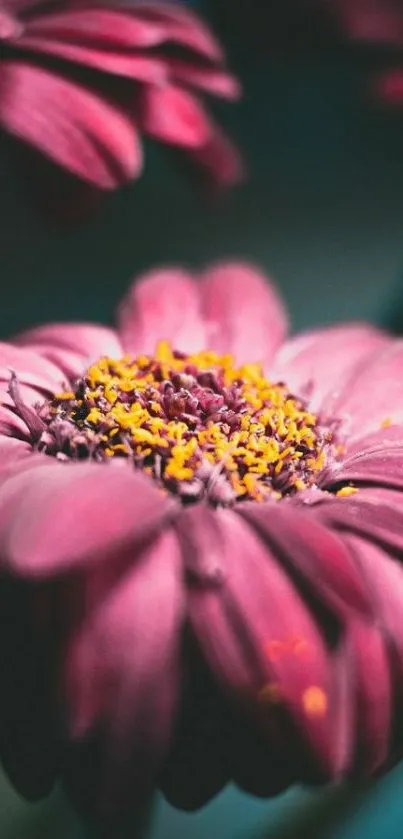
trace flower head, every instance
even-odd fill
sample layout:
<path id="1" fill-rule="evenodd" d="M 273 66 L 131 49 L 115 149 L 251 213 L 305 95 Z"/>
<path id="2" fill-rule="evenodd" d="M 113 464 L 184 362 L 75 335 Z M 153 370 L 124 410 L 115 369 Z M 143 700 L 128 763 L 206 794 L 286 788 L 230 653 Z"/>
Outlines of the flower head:
<path id="1" fill-rule="evenodd" d="M 228 184 L 240 175 L 240 164 L 236 153 L 211 120 L 199 99 L 199 93 L 209 93 L 230 99 L 238 98 L 239 88 L 234 78 L 226 71 L 221 47 L 196 14 L 175 3 L 135 1 L 130 4 L 111 5 L 91 2 L 17 3 L 8 1 L 0 7 L 0 125 L 3 130 L 80 180 L 98 189 L 113 189 L 137 177 L 142 169 L 141 135 L 146 134 L 160 141 L 186 149 L 191 156 L 200 161 L 217 181 Z"/>
<path id="2" fill-rule="evenodd" d="M 6 768 L 19 790 L 32 797 L 43 793 L 59 773 L 79 807 L 106 820 L 138 803 L 158 784 L 177 807 L 199 807 L 230 780 L 256 795 L 270 795 L 291 784 L 374 774 L 403 754 L 397 721 L 403 681 L 403 572 L 400 561 L 403 544 L 403 343 L 363 323 L 316 330 L 285 340 L 287 320 L 275 288 L 252 267 L 237 263 L 214 266 L 196 279 L 180 269 L 162 269 L 136 281 L 120 307 L 117 330 L 86 324 L 47 325 L 27 332 L 0 348 L 0 566 L 2 574 L 0 663 L 4 686 L 0 699 L 0 751 Z"/>

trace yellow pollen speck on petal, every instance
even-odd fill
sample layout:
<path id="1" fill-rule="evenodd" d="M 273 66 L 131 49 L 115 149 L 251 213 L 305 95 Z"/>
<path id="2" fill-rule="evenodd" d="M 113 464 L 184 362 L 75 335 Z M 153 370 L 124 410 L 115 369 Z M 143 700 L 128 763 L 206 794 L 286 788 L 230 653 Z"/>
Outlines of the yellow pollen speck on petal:
<path id="1" fill-rule="evenodd" d="M 317 717 L 323 717 L 327 714 L 328 708 L 328 700 L 327 695 L 323 689 L 317 686 L 311 686 L 305 690 L 302 696 L 302 704 L 305 712 L 308 716 Z"/>
<path id="2" fill-rule="evenodd" d="M 389 417 L 387 417 L 381 422 L 380 427 L 383 429 L 385 429 L 391 426 L 393 423 L 392 419 Z"/>
<path id="3" fill-rule="evenodd" d="M 66 391 L 55 394 L 54 398 L 59 401 L 67 401 L 73 399 L 75 395 L 73 391 Z"/>
<path id="4" fill-rule="evenodd" d="M 357 487 L 351 486 L 344 486 L 336 492 L 336 496 L 342 498 L 346 498 L 350 497 L 354 495 L 359 491 Z"/>

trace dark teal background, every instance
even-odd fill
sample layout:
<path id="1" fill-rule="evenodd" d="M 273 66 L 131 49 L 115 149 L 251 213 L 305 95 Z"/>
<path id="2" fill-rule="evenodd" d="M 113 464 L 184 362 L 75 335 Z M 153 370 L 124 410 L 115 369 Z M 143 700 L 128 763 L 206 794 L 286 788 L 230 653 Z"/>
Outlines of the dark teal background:
<path id="1" fill-rule="evenodd" d="M 330 54 L 277 60 L 238 66 L 247 94 L 241 106 L 220 108 L 220 116 L 243 149 L 251 171 L 248 185 L 215 202 L 200 193 L 169 155 L 161 150 L 149 148 L 143 180 L 110 199 L 97 219 L 76 231 L 60 232 L 37 218 L 4 154 L 0 157 L 1 177 L 1 286 L 0 331 L 3 336 L 40 321 L 76 318 L 108 320 L 130 277 L 155 264 L 175 261 L 195 265 L 232 255 L 258 260 L 276 279 L 290 307 L 294 328 L 347 318 L 366 318 L 403 329 L 403 119 L 371 106 L 365 99 L 370 57 Z M 151 839 L 320 839 L 398 839 L 403 832 L 402 770 L 398 769 L 353 803 L 349 794 L 311 795 L 294 792 L 272 803 L 257 802 L 230 790 L 199 814 L 191 816 L 176 813 L 159 803 Z M 26 808 L 4 787 L 1 793 L 0 839 L 69 839 L 75 831 L 58 800 L 46 807 Z"/>

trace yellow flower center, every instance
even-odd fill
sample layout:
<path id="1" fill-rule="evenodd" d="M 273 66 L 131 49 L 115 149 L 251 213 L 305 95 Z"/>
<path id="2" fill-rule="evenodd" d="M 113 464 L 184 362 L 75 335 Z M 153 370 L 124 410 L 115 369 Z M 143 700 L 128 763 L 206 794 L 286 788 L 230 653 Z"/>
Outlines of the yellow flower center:
<path id="1" fill-rule="evenodd" d="M 50 431 L 62 422 L 66 431 L 64 448 L 58 453 L 62 458 L 92 457 L 98 460 L 130 459 L 137 468 L 141 468 L 164 488 L 181 496 L 182 500 L 200 500 L 204 498 L 215 504 L 229 504 L 238 500 L 280 498 L 313 485 L 325 464 L 326 452 L 332 437 L 330 430 L 323 427 L 302 399 L 291 394 L 284 383 L 272 383 L 266 378 L 259 364 L 247 364 L 237 367 L 231 355 L 220 356 L 209 350 L 190 355 L 175 351 L 165 342 L 160 342 L 154 356 L 125 357 L 118 360 L 106 357 L 92 365 L 71 391 L 56 395 L 50 406 L 48 419 Z"/>

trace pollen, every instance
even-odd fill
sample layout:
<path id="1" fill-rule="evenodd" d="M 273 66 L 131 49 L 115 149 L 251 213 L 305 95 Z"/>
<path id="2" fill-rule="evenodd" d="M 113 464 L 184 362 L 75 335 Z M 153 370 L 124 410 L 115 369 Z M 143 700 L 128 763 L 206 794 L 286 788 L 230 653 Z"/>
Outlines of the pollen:
<path id="1" fill-rule="evenodd" d="M 355 494 L 359 491 L 358 488 L 353 486 L 348 485 L 339 489 L 336 493 L 336 497 L 346 498 L 350 497 Z"/>
<path id="2" fill-rule="evenodd" d="M 327 695 L 323 689 L 317 686 L 311 686 L 304 691 L 302 698 L 302 702 L 305 713 L 309 716 L 314 717 L 323 717 L 326 715 L 328 708 L 328 700 Z"/>
<path id="3" fill-rule="evenodd" d="M 58 454 L 65 458 L 90 458 L 111 463 L 123 458 L 129 459 L 134 467 L 142 469 L 166 491 L 179 495 L 184 503 L 204 499 L 214 504 L 228 505 L 241 501 L 275 501 L 314 486 L 326 464 L 332 433 L 310 409 L 303 399 L 291 393 L 284 382 L 270 382 L 259 363 L 237 366 L 231 355 L 219 355 L 209 349 L 191 356 L 175 350 L 165 341 L 158 345 L 154 354 L 117 359 L 101 357 L 69 390 L 55 395 L 46 417 L 53 441 L 58 440 Z"/>

